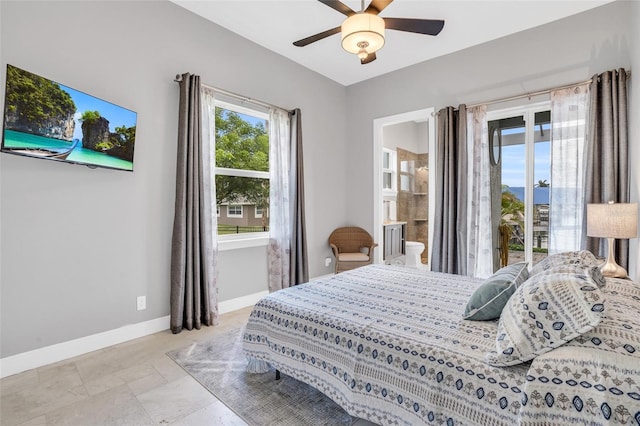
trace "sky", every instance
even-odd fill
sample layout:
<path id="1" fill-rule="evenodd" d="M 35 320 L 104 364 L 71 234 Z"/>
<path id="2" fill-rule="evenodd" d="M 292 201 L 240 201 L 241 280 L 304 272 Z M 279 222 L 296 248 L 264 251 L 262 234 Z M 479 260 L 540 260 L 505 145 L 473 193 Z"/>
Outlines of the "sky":
<path id="1" fill-rule="evenodd" d="M 503 146 L 502 151 L 502 184 L 515 187 L 521 187 L 525 186 L 525 145 L 512 145 L 510 146 Z M 546 180 L 550 184 L 550 144 L 546 142 L 535 143 L 534 181 L 535 184 L 540 180 Z"/>
<path id="2" fill-rule="evenodd" d="M 227 112 L 231 111 L 239 116 L 243 120 L 253 126 L 257 126 L 255 124 L 262 123 L 266 130 L 267 126 L 267 120 L 266 119 L 247 114 L 236 109 L 219 106 L 216 106 L 216 109 L 222 109 L 223 113 L 224 113 L 223 117 L 226 117 Z M 245 111 L 249 108 L 244 108 Z"/>
<path id="3" fill-rule="evenodd" d="M 254 126 L 258 123 L 262 123 L 265 127 L 266 129 L 266 120 L 252 116 L 241 113 L 237 113 L 240 117 L 240 118 Z"/>
<path id="4" fill-rule="evenodd" d="M 525 158 L 525 145 L 524 143 L 515 145 L 502 145 L 502 185 L 506 185 L 512 187 L 525 187 L 525 169 L 526 165 Z M 541 180 L 545 180 L 551 184 L 550 175 L 550 158 L 550 143 L 548 142 L 536 142 L 534 146 L 534 184 L 536 184 Z M 523 128 L 504 130 L 502 134 L 515 133 L 523 133 Z M 549 126 L 545 124 L 544 129 L 549 131 Z"/>
<path id="5" fill-rule="evenodd" d="M 137 114 L 132 111 L 68 87 L 59 83 L 60 88 L 69 94 L 73 100 L 76 106 L 76 113 L 74 119 L 76 123 L 73 138 L 82 140 L 81 122 L 79 119 L 85 111 L 99 111 L 101 116 L 109 121 L 109 130 L 115 133 L 115 127 L 125 126 L 130 127 L 136 125 Z"/>

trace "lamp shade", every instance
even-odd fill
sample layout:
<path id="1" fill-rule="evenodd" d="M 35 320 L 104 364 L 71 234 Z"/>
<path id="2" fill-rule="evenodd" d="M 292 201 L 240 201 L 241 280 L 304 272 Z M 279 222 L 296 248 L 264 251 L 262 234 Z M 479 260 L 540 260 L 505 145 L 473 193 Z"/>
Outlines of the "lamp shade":
<path id="1" fill-rule="evenodd" d="M 610 203 L 606 204 L 587 204 L 587 235 L 592 237 L 622 239 L 635 238 L 638 236 L 638 203 Z"/>
<path id="2" fill-rule="evenodd" d="M 384 36 L 385 24 L 383 19 L 378 16 L 367 13 L 356 13 L 345 20 L 341 27 L 342 47 L 347 51 L 351 53 L 357 54 L 363 50 L 370 54 L 378 50 L 383 47 L 385 40 Z"/>

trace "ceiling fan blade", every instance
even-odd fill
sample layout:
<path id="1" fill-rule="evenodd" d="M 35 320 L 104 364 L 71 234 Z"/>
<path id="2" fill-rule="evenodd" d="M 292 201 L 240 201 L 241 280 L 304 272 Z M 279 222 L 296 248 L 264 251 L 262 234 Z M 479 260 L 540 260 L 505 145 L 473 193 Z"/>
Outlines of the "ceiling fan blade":
<path id="1" fill-rule="evenodd" d="M 341 31 L 341 27 L 337 27 L 332 29 L 316 34 L 300 40 L 293 42 L 294 46 L 303 47 L 327 37 L 338 33 Z"/>
<path id="2" fill-rule="evenodd" d="M 335 0 L 318 0 L 322 3 L 347 16 L 351 16 L 355 14 L 357 13 L 350 8 L 350 7 L 339 1 Z"/>
<path id="3" fill-rule="evenodd" d="M 377 15 L 393 1 L 394 0 L 372 0 L 371 2 L 365 11 L 366 13 L 370 13 L 376 15 Z"/>
<path id="4" fill-rule="evenodd" d="M 390 29 L 408 32 L 430 35 L 434 36 L 440 33 L 444 25 L 444 21 L 442 20 L 419 19 L 407 18 L 383 18 L 385 22 L 385 28 Z"/>
<path id="5" fill-rule="evenodd" d="M 361 64 L 367 64 L 376 60 L 376 56 L 375 52 L 368 54 L 367 58 L 361 59 Z"/>

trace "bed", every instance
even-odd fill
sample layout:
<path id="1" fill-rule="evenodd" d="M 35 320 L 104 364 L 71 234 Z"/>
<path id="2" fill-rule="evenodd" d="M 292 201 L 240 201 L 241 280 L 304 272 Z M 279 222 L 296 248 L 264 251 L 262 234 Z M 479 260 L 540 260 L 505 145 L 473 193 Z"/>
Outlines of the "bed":
<path id="1" fill-rule="evenodd" d="M 382 425 L 395 424 L 407 425 L 428 424 L 467 425 L 640 424 L 640 286 L 630 280 L 610 279 L 598 291 L 606 300 L 606 313 L 598 325 L 556 349 L 538 355 L 529 361 L 508 366 L 491 366 L 486 355 L 495 351 L 499 320 L 471 321 L 462 318 L 468 299 L 484 280 L 390 265 L 371 265 L 270 294 L 255 305 L 244 331 L 244 351 L 255 371 L 257 365 L 269 365 L 318 389 L 345 409 L 350 415 Z"/>

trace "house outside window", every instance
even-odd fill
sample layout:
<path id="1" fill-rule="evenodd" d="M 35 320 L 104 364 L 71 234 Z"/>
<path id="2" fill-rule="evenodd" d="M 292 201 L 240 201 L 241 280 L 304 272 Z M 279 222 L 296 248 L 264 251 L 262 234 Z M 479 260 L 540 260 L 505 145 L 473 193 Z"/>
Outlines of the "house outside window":
<path id="1" fill-rule="evenodd" d="M 216 163 L 215 171 L 216 187 L 216 205 L 225 207 L 219 210 L 217 233 L 221 241 L 240 237 L 245 238 L 263 237 L 268 231 L 269 175 L 269 136 L 268 132 L 269 118 L 267 111 L 250 108 L 245 105 L 238 105 L 239 101 L 222 97 L 216 97 L 215 105 L 216 139 L 215 151 Z M 250 211 L 255 211 L 257 215 L 250 215 Z"/>

